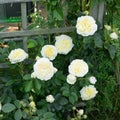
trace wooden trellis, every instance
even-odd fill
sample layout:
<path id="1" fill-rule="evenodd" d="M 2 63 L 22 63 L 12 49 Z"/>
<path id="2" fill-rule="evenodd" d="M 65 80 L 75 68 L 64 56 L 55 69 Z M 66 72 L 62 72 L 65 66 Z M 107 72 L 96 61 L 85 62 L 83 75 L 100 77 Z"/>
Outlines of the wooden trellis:
<path id="1" fill-rule="evenodd" d="M 47 29 L 41 29 L 27 30 L 27 9 L 26 5 L 27 7 L 27 2 L 32 2 L 33 0 L 4 0 L 0 0 L 0 4 L 13 3 L 21 3 L 21 10 L 22 26 L 22 30 L 13 32 L 0 32 L 0 38 L 4 38 L 2 39 L 9 38 L 15 38 L 22 37 L 23 39 L 23 47 L 26 52 L 27 50 L 27 37 L 32 36 L 47 34 L 58 33 L 62 33 L 71 32 L 75 30 L 75 27 L 74 26 L 72 27 L 57 28 Z M 91 9 L 91 15 L 96 19 L 102 24 L 103 24 L 103 19 L 105 7 L 103 1 L 102 3 L 98 3 L 93 9 L 92 11 Z M 38 1 L 40 0 L 35 0 L 33 1 Z M 1 65 L 0 67 L 1 69 Z"/>

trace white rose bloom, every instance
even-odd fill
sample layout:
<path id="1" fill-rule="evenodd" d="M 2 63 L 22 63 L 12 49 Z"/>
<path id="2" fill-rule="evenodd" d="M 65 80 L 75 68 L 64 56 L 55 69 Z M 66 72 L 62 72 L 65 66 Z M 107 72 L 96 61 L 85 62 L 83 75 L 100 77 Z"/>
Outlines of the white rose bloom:
<path id="1" fill-rule="evenodd" d="M 51 61 L 47 58 L 40 58 L 39 61 L 38 59 L 34 65 L 34 72 L 37 78 L 41 80 L 45 80 L 46 81 L 52 78 L 55 72 L 55 69 Z"/>
<path id="2" fill-rule="evenodd" d="M 82 100 L 89 100 L 95 97 L 98 92 L 94 86 L 92 85 L 88 85 L 90 86 L 86 86 L 81 89 L 80 92 Z"/>
<path id="3" fill-rule="evenodd" d="M 82 17 L 78 17 L 76 27 L 78 35 L 79 34 L 83 36 L 87 36 L 92 35 L 97 31 L 97 26 L 96 22 L 92 16 L 80 16 Z"/>
<path id="4" fill-rule="evenodd" d="M 57 50 L 55 46 L 51 45 L 46 45 L 42 47 L 41 54 L 42 56 L 47 58 L 51 60 L 54 60 L 57 55 Z"/>
<path id="5" fill-rule="evenodd" d="M 89 77 L 89 81 L 91 84 L 95 84 L 97 81 L 95 77 L 94 76 L 90 76 L 92 77 Z"/>
<path id="6" fill-rule="evenodd" d="M 46 96 L 46 101 L 50 103 L 53 103 L 55 100 L 53 96 L 54 95 L 50 95 Z"/>
<path id="7" fill-rule="evenodd" d="M 67 76 L 67 83 L 73 85 L 71 84 L 75 84 L 76 80 L 76 77 L 74 75 L 70 74 L 68 75 Z"/>
<path id="8" fill-rule="evenodd" d="M 78 59 L 76 59 L 72 61 L 68 68 L 70 70 L 68 70 L 70 74 L 71 74 L 77 77 L 82 77 L 86 75 L 87 74 L 89 69 L 87 64 L 84 60 Z"/>
<path id="9" fill-rule="evenodd" d="M 74 45 L 72 42 L 72 38 L 66 35 L 59 35 L 61 36 L 56 36 L 55 38 L 56 40 L 55 45 L 59 54 L 65 54 L 65 55 L 69 53 L 72 49 Z"/>
<path id="10" fill-rule="evenodd" d="M 13 64 L 18 63 L 24 61 L 27 57 L 28 59 L 28 55 L 23 49 L 19 48 L 17 49 L 15 49 L 11 51 L 8 57 L 12 65 Z"/>
<path id="11" fill-rule="evenodd" d="M 110 38 L 113 39 L 118 39 L 118 35 L 114 32 L 110 34 Z"/>

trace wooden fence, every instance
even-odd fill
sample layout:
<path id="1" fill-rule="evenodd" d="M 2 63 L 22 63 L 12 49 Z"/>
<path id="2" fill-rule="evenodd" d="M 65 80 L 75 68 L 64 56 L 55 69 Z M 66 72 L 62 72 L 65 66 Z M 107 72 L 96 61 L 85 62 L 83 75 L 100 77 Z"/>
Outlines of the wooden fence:
<path id="1" fill-rule="evenodd" d="M 27 30 L 27 9 L 26 5 L 27 7 L 27 2 L 32 2 L 33 0 L 4 0 L 0 0 L 0 4 L 13 3 L 21 3 L 21 10 L 22 26 L 22 30 L 13 32 L 0 32 L 0 38 L 4 39 L 7 38 L 7 39 L 14 38 L 22 37 L 23 39 L 23 47 L 26 52 L 27 50 L 27 37 L 32 36 L 47 34 L 58 33 L 62 33 L 71 32 L 75 30 L 75 27 L 74 26 L 72 27 L 59 28 L 45 29 L 41 29 Z M 91 15 L 96 19 L 102 24 L 103 24 L 103 19 L 105 7 L 103 2 L 101 2 L 97 4 L 91 11 Z M 38 1 L 40 0 L 35 0 L 33 1 Z M 1 65 L 0 67 L 1 69 Z"/>

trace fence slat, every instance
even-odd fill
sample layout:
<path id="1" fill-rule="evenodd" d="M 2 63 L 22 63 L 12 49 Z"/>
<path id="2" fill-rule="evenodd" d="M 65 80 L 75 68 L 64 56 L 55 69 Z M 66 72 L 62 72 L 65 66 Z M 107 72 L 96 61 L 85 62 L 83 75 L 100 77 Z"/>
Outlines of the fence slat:
<path id="1" fill-rule="evenodd" d="M 75 27 L 73 26 L 71 27 L 67 27 L 59 28 L 45 29 L 41 29 L 27 30 L 12 32 L 0 32 L 0 38 L 4 38 L 19 37 L 31 36 L 40 35 L 49 34 L 58 33 L 62 33 L 71 32 L 75 30 Z"/>
<path id="2" fill-rule="evenodd" d="M 0 69 L 3 68 L 9 68 L 9 66 L 5 63 L 0 63 Z"/>
<path id="3" fill-rule="evenodd" d="M 31 2 L 35 0 L 0 0 L 0 4 L 12 3 L 25 2 Z M 40 0 L 36 0 L 34 1 L 38 1 Z"/>

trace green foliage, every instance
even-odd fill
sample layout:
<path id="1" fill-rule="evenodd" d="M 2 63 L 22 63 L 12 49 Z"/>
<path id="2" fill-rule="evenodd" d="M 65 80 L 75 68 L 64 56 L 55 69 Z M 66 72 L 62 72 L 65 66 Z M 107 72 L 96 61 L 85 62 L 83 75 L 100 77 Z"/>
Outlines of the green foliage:
<path id="1" fill-rule="evenodd" d="M 16 107 L 12 104 L 11 103 L 7 103 L 2 107 L 2 111 L 6 113 L 9 113 L 13 111 L 13 109 L 14 111 Z"/>
<path id="2" fill-rule="evenodd" d="M 35 40 L 31 39 L 29 39 L 28 42 L 28 46 L 26 47 L 31 48 L 35 48 L 37 46 L 37 42 Z"/>
<path id="3" fill-rule="evenodd" d="M 28 38 L 28 43 L 27 43 L 29 58 L 22 62 L 15 64 L 10 64 L 8 57 L 11 50 L 22 47 L 22 43 L 18 42 L 10 41 L 6 42 L 3 40 L 0 41 L 0 45 L 3 45 L 0 49 L 0 62 L 6 64 L 8 68 L 0 68 L 0 102 L 2 105 L 2 109 L 0 115 L 0 119 L 5 120 L 9 119 L 10 120 L 71 120 L 74 118 L 77 120 L 84 118 L 78 114 L 80 109 L 84 109 L 84 115 L 88 115 L 88 120 L 116 120 L 120 118 L 120 112 L 119 114 L 120 106 L 120 95 L 118 85 L 120 78 L 120 40 L 120 28 L 117 27 L 120 25 L 119 19 L 120 9 L 120 4 L 119 0 L 75 0 L 74 2 L 70 0 L 65 1 L 57 0 L 43 0 L 39 1 L 43 5 L 46 10 L 47 16 L 43 17 L 41 12 L 37 11 L 31 15 L 33 21 L 27 29 L 44 28 L 48 28 L 68 26 L 76 25 L 76 20 L 78 16 L 85 15 L 85 11 L 89 11 L 96 4 L 99 2 L 105 2 L 106 8 L 106 13 L 104 17 L 104 21 L 105 25 L 109 25 L 112 29 L 108 30 L 104 27 L 104 28 L 100 30 L 98 25 L 98 31 L 93 35 L 84 37 L 80 35 L 76 34 L 76 31 L 72 33 L 65 33 L 73 39 L 74 46 L 70 52 L 66 55 L 59 54 L 52 62 L 53 64 L 58 70 L 50 80 L 46 81 L 41 80 L 37 78 L 32 77 L 30 73 L 33 73 L 33 67 L 36 61 L 36 56 L 42 57 L 41 52 L 42 47 L 49 44 L 54 45 L 56 36 L 61 35 L 55 33 L 51 35 L 45 35 L 33 37 Z M 88 64 L 89 68 L 89 73 L 84 77 L 79 77 L 74 85 L 68 84 L 66 80 L 68 73 L 69 75 L 68 67 L 72 60 L 81 59 L 85 60 Z M 83 101 L 80 95 L 80 91 L 85 85 L 90 85 L 89 78 L 91 76 L 95 76 L 97 80 L 95 86 L 98 91 L 96 98 L 88 101 Z M 51 94 L 52 94 L 54 98 L 54 102 L 47 102 L 46 97 Z M 118 39 L 111 39 L 110 34 L 114 32 L 118 35 Z"/>
<path id="4" fill-rule="evenodd" d="M 22 116 L 22 112 L 19 108 L 15 113 L 14 115 L 14 119 L 17 120 L 21 120 Z"/>

